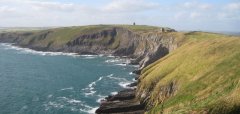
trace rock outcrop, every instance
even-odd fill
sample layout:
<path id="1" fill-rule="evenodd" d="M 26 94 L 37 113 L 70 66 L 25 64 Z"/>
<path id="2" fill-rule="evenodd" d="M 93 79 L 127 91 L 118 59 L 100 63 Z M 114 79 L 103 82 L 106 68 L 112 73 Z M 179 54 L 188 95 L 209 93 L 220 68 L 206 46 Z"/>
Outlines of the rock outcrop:
<path id="1" fill-rule="evenodd" d="M 18 46 L 30 48 L 36 50 L 44 51 L 63 52 L 68 52 L 82 54 L 102 54 L 118 56 L 131 58 L 131 64 L 140 65 L 139 69 L 135 70 L 133 73 L 140 75 L 142 69 L 176 49 L 179 45 L 174 33 L 177 32 L 173 29 L 167 28 L 161 28 L 154 30 L 150 31 L 138 32 L 122 27 L 113 27 L 97 30 L 93 30 L 93 32 L 88 32 L 81 34 L 77 34 L 67 40 L 65 39 L 61 42 L 55 39 L 51 36 L 56 36 L 56 30 L 46 30 L 38 32 L 25 32 L 3 33 L 0 34 L 0 42 L 9 43 L 14 43 Z M 101 102 L 100 108 L 95 113 L 101 114 L 105 113 L 128 114 L 143 114 L 145 106 L 143 101 L 139 101 L 136 95 L 136 89 L 128 89 L 119 92 L 115 95 L 108 96 L 105 100 Z M 128 85 L 131 87 L 136 88 L 138 83 L 138 82 Z M 167 89 L 171 94 L 172 89 Z M 142 99 L 148 99 L 147 98 L 140 98 Z M 136 81 L 139 77 L 138 75 Z"/>
<path id="2" fill-rule="evenodd" d="M 102 101 L 99 108 L 96 111 L 97 114 L 102 114 L 108 113 L 116 114 L 114 113 L 121 114 L 142 114 L 144 113 L 144 109 L 145 105 L 141 103 L 140 102 L 140 101 L 136 99 L 136 90 L 134 89 L 127 89 L 119 92 L 115 95 L 111 95 L 105 98 L 106 99 Z"/>
<path id="3" fill-rule="evenodd" d="M 98 31 L 95 31 L 77 35 L 70 39 L 60 43 L 58 40 L 52 40 L 52 36 L 56 34 L 54 30 L 48 30 L 37 32 L 25 32 L 3 33 L 0 34 L 0 42 L 13 43 L 16 45 L 42 51 L 48 51 L 59 52 L 57 51 L 66 52 L 70 52 L 82 54 L 102 54 L 118 56 L 125 56 L 133 59 L 130 64 L 139 64 L 140 66 L 139 70 L 152 63 L 158 59 L 164 56 L 173 50 L 177 48 L 178 44 L 175 41 L 175 36 L 171 33 L 176 31 L 175 30 L 167 28 L 156 29 L 155 31 L 150 31 L 141 33 L 133 31 L 129 29 L 121 27 L 109 27 L 111 28 L 102 29 Z"/>
<path id="4" fill-rule="evenodd" d="M 239 84 L 240 77 L 239 73 L 240 57 L 240 50 L 239 52 L 240 42 L 239 37 L 227 36 L 218 34 L 202 32 L 191 32 L 187 33 L 175 32 L 175 30 L 167 28 L 163 28 L 136 26 L 125 27 L 115 26 L 102 26 L 98 27 L 86 27 L 86 29 L 81 29 L 68 28 L 54 29 L 35 32 L 22 32 L 0 33 L 0 42 L 13 43 L 16 45 L 42 51 L 54 51 L 73 52 L 81 54 L 109 54 L 117 56 L 125 56 L 132 59 L 131 64 L 136 64 L 141 66 L 133 72 L 139 75 L 136 77 L 137 83 L 129 84 L 133 89 L 120 91 L 117 95 L 109 96 L 101 102 L 100 106 L 95 113 L 102 114 L 142 114 L 145 112 L 153 114 L 166 113 L 210 113 L 238 114 L 240 111 L 240 99 L 239 94 L 240 88 Z M 168 57 L 163 57 L 169 53 Z"/>

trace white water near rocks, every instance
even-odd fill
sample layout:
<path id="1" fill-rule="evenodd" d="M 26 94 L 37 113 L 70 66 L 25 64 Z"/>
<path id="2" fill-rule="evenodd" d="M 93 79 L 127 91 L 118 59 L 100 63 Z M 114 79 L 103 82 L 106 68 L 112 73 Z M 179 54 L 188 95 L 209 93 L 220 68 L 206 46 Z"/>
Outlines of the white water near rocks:
<path id="1" fill-rule="evenodd" d="M 51 114 L 55 113 L 60 114 L 93 114 L 99 105 L 99 102 L 110 94 L 117 94 L 117 91 L 127 88 L 127 84 L 133 82 L 134 74 L 130 73 L 137 67 L 135 66 L 128 65 L 129 60 L 112 56 L 96 55 L 79 55 L 75 53 L 51 52 L 45 52 L 37 51 L 26 48 L 22 48 L 8 44 L 0 44 L 0 81 L 1 79 L 0 88 L 0 113 L 9 114 L 29 114 L 38 113 Z"/>

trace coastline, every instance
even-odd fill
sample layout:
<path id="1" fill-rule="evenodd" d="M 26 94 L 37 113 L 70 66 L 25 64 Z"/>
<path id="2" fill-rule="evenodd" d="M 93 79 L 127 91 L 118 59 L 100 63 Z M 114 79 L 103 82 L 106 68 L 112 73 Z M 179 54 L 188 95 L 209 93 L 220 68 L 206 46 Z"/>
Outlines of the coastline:
<path id="1" fill-rule="evenodd" d="M 99 98 L 99 107 L 94 109 L 97 114 L 106 113 L 125 113 L 123 114 L 130 113 L 135 113 L 140 114 L 138 113 L 143 113 L 144 106 L 137 101 L 133 100 L 135 99 L 135 93 L 138 81 L 138 77 L 140 77 L 136 74 L 132 81 L 134 82 L 118 84 L 125 89 L 122 90 L 117 92 L 115 92 L 113 91 L 112 93 L 103 99 L 101 101 Z M 77 57 L 81 57 L 79 56 L 86 57 L 110 57 L 115 58 L 126 59 L 126 62 L 127 63 L 122 63 L 118 64 L 119 66 L 131 65 L 130 62 L 127 62 L 128 61 L 132 60 L 132 58 L 129 58 L 125 56 L 123 57 L 119 56 L 107 55 L 102 54 L 96 55 L 81 55 L 77 53 L 63 52 L 58 52 L 44 51 L 40 51 L 33 49 L 19 46 L 13 43 L 0 43 L 0 45 L 4 45 L 9 47 L 9 49 L 15 49 L 13 50 L 23 51 L 27 53 L 31 53 L 40 55 L 44 56 L 48 55 L 51 56 L 55 56 L 59 55 Z M 124 104 L 124 108 L 120 106 L 117 104 L 121 103 L 119 104 L 123 103 Z M 133 70 L 132 72 L 128 73 L 131 75 L 135 74 Z M 139 66 L 140 65 L 134 65 L 138 70 Z M 111 107 L 107 109 L 104 107 L 112 105 L 111 106 Z M 114 62 L 112 61 L 105 61 L 108 62 Z"/>
<path id="2" fill-rule="evenodd" d="M 118 114 L 132 114 L 153 113 L 177 113 L 181 111 L 188 113 L 199 113 L 203 112 L 216 113 L 224 112 L 229 113 L 239 111 L 239 102 L 234 102 L 239 100 L 238 91 L 239 87 L 235 80 L 239 80 L 238 64 L 239 58 L 239 37 L 229 36 L 219 34 L 197 31 L 189 32 L 165 31 L 156 28 L 148 30 L 145 27 L 144 30 L 133 30 L 126 28 L 113 27 L 101 29 L 97 28 L 88 30 L 90 32 L 84 32 L 81 34 L 74 34 L 75 36 L 64 35 L 67 33 L 72 34 L 70 31 L 63 34 L 59 34 L 59 30 L 54 31 L 50 30 L 42 31 L 35 33 L 6 33 L 0 34 L 0 42 L 9 42 L 21 47 L 40 51 L 46 54 L 56 53 L 60 55 L 70 53 L 77 56 L 84 55 L 88 58 L 95 58 L 91 56 L 113 56 L 130 60 L 128 62 L 124 62 L 117 64 L 113 64 L 119 66 L 114 72 L 123 72 L 119 68 L 128 64 L 138 65 L 137 70 L 130 69 L 122 75 L 118 75 L 118 78 L 123 77 L 132 81 L 129 77 L 133 73 L 137 75 L 136 79 L 139 82 L 128 84 L 129 88 L 118 92 L 114 92 L 117 88 L 112 89 L 108 91 L 109 95 L 104 94 L 105 100 L 96 100 L 100 102 L 100 106 L 96 111 L 97 114 L 103 114 L 107 113 Z M 118 81 L 127 81 L 123 79 L 116 79 L 118 86 L 127 87 L 126 83 L 119 84 Z M 107 84 L 101 91 L 105 91 L 105 88 L 112 88 Z M 107 70 L 113 72 L 113 67 L 111 67 Z M 113 79 L 107 77 L 106 82 Z M 230 106 L 225 108 L 227 102 Z M 136 29 L 137 26 L 131 26 Z M 93 62 L 93 67 L 96 65 Z"/>
<path id="3" fill-rule="evenodd" d="M 112 56 L 121 58 L 128 59 L 128 62 L 119 64 L 117 65 L 124 66 L 128 64 L 133 65 L 137 65 L 137 69 L 131 72 L 137 75 L 140 75 L 142 69 L 173 51 L 182 44 L 178 44 L 178 42 L 184 40 L 181 38 L 178 39 L 176 36 L 178 33 L 174 29 L 168 28 L 155 27 L 135 26 L 124 27 L 120 26 L 113 26 L 105 27 L 99 26 L 100 28 L 93 29 L 87 30 L 91 32 L 84 32 L 71 37 L 67 36 L 63 36 L 58 33 L 59 30 L 55 31 L 50 30 L 42 31 L 35 33 L 6 33 L 0 34 L 0 42 L 13 43 L 14 46 L 25 48 L 42 52 L 47 55 L 53 52 L 60 55 L 79 56 L 85 55 L 98 56 L 96 55 L 105 56 Z M 141 109 L 140 112 L 143 112 L 143 104 L 135 99 L 135 92 L 126 90 L 127 91 L 122 91 L 118 92 L 118 94 L 114 96 L 109 95 L 109 97 L 114 97 L 122 96 L 121 101 L 119 103 L 119 99 L 112 101 L 100 104 L 100 108 L 96 113 L 101 113 L 100 109 L 104 111 L 104 106 L 112 105 L 115 102 L 116 106 L 111 108 L 115 110 L 114 112 L 118 113 L 135 112 L 135 111 Z M 130 83 L 127 85 L 134 86 L 128 88 L 137 88 L 137 83 Z M 130 101 L 127 95 L 132 95 L 134 92 L 134 96 Z M 111 113 L 111 110 L 108 110 L 106 113 Z M 139 76 L 133 77 L 137 80 Z M 120 84 L 123 86 L 128 86 L 125 84 Z M 57 42 L 63 40 L 63 42 L 59 43 Z M 57 35 L 53 38 L 52 35 Z M 78 29 L 82 32 L 84 30 Z M 51 39 L 55 39 L 52 42 Z"/>

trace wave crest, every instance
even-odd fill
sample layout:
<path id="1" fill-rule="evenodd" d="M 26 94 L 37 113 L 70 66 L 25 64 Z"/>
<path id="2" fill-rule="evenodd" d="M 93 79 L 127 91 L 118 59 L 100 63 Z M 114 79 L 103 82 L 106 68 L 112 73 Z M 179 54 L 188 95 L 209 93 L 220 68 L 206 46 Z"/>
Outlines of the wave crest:
<path id="1" fill-rule="evenodd" d="M 61 56 L 59 55 L 70 56 L 74 57 L 81 56 L 76 53 L 72 53 L 58 52 L 48 52 L 40 51 L 36 51 L 32 49 L 19 47 L 20 46 L 14 46 L 13 44 L 9 43 L 4 43 L 0 45 L 5 46 L 5 49 L 12 50 L 16 50 L 20 52 L 18 53 L 28 54 L 32 54 L 46 56 Z"/>

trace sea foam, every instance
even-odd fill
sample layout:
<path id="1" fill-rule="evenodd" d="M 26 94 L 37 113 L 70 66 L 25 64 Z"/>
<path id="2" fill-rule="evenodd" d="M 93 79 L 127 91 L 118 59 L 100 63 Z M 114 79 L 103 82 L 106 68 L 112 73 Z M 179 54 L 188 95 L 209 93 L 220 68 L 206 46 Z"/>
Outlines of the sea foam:
<path id="1" fill-rule="evenodd" d="M 131 84 L 131 82 L 120 82 L 119 85 L 124 88 L 132 88 L 127 86 L 130 84 Z"/>
<path id="2" fill-rule="evenodd" d="M 97 92 L 93 89 L 96 89 L 93 87 L 97 85 L 95 84 L 103 79 L 103 77 L 100 77 L 99 79 L 95 81 L 90 83 L 86 88 L 85 88 L 81 90 L 86 91 L 84 92 L 85 96 L 93 95 L 93 94 Z"/>
<path id="3" fill-rule="evenodd" d="M 75 88 L 72 87 L 68 87 L 70 88 L 64 88 L 59 91 L 72 90 Z"/>
<path id="4" fill-rule="evenodd" d="M 108 96 L 98 95 L 97 94 L 98 100 L 97 98 L 96 102 L 101 103 L 101 101 L 102 101 Z"/>
<path id="5" fill-rule="evenodd" d="M 16 50 L 20 52 L 18 53 L 28 54 L 32 54 L 46 56 L 61 56 L 59 55 L 70 56 L 74 57 L 81 56 L 76 53 L 71 53 L 57 52 L 50 52 L 36 51 L 32 49 L 19 47 L 17 46 L 12 45 L 14 44 L 10 44 L 4 43 L 6 44 L 0 44 L 6 47 L 5 49 L 7 49 Z"/>

